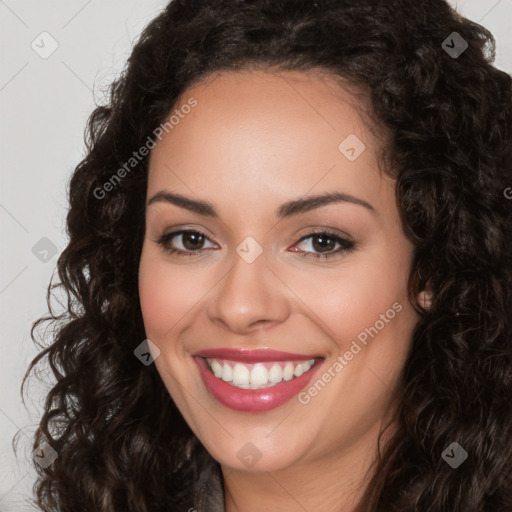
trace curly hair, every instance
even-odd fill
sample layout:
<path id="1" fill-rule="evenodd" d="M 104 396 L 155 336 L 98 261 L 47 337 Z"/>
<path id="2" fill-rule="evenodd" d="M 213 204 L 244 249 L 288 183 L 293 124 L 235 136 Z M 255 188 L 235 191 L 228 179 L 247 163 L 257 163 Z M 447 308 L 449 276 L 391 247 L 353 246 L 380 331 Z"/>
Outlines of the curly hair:
<path id="1" fill-rule="evenodd" d="M 445 0 L 358 0 L 173 0 L 142 32 L 120 76 L 111 84 L 106 104 L 96 107 L 89 118 L 85 136 L 87 154 L 75 169 L 69 182 L 68 244 L 56 263 L 60 282 L 48 285 L 48 314 L 32 324 L 31 337 L 42 349 L 27 369 L 21 389 L 33 368 L 46 356 L 56 381 L 48 394 L 33 443 L 34 449 L 46 440 L 59 455 L 47 469 L 35 464 L 39 476 L 34 486 L 38 506 L 46 512 L 166 512 L 194 506 L 190 482 L 202 475 L 204 488 L 219 474 L 219 467 L 194 436 L 172 400 L 153 364 L 145 367 L 134 355 L 134 349 L 146 338 L 138 295 L 138 267 L 143 243 L 148 156 L 100 200 L 96 193 L 162 123 L 188 88 L 217 72 L 255 67 L 277 70 L 321 70 L 340 78 L 367 95 L 372 121 L 388 127 L 393 135 L 385 150 L 386 173 L 396 180 L 396 199 L 405 235 L 414 245 L 414 263 L 408 280 L 411 300 L 420 290 L 430 290 L 434 301 L 428 310 L 416 305 L 419 316 L 403 371 L 403 392 L 398 410 L 396 434 L 384 448 L 380 446 L 372 480 L 359 507 L 366 512 L 510 512 L 512 508 L 512 203 L 503 192 L 512 185 L 512 79 L 494 66 L 495 40 L 486 28 L 461 16 Z M 454 440 L 468 452 L 468 459 L 455 471 L 440 456 Z M 455 32 L 469 44 L 458 58 L 446 51 L 442 43 Z M 38 344 L 34 330 L 48 320 L 54 326 L 51 345 Z M 55 287 L 65 293 L 67 306 L 57 315 L 51 303 Z"/>

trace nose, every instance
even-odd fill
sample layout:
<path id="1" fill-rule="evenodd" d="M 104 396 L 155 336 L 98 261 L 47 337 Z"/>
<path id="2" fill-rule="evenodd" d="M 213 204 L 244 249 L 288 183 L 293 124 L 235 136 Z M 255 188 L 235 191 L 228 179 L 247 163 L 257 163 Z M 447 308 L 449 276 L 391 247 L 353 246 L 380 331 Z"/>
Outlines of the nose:
<path id="1" fill-rule="evenodd" d="M 210 302 L 208 308 L 208 316 L 212 322 L 235 333 L 240 334 L 248 333 L 260 328 L 273 326 L 286 320 L 290 313 L 290 309 L 285 286 L 267 266 L 267 261 L 263 253 L 252 263 L 247 262 L 236 254 L 232 267 L 210 295 Z"/>

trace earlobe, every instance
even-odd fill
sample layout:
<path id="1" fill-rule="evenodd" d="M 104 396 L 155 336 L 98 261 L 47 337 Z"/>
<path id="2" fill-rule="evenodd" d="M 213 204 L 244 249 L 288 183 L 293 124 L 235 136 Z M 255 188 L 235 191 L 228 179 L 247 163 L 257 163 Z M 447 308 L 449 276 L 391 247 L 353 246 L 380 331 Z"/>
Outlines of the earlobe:
<path id="1" fill-rule="evenodd" d="M 418 302 L 420 306 L 426 309 L 430 308 L 432 303 L 432 293 L 427 291 L 423 291 L 418 294 Z"/>

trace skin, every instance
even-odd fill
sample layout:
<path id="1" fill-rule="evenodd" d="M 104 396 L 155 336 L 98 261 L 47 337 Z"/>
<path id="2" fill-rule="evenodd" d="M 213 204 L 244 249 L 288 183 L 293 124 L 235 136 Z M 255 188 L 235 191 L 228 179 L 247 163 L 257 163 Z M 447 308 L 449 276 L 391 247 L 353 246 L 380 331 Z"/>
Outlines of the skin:
<path id="1" fill-rule="evenodd" d="M 155 202 L 146 208 L 146 233 L 140 262 L 139 283 L 141 305 L 147 336 L 161 351 L 154 363 L 165 385 L 193 432 L 222 467 L 227 511 L 254 512 L 264 510 L 354 512 L 366 484 L 365 476 L 377 454 L 377 435 L 387 420 L 392 418 L 400 383 L 400 374 L 409 350 L 412 331 L 419 318 L 407 298 L 407 279 L 411 268 L 413 247 L 402 231 L 395 199 L 395 183 L 378 169 L 377 156 L 384 140 L 374 138 L 357 111 L 354 97 L 344 88 L 317 72 L 246 71 L 217 73 L 208 81 L 186 90 L 178 105 L 193 96 L 199 103 L 151 150 L 147 199 L 163 189 L 212 203 L 221 218 L 209 218 L 165 202 Z M 191 354 L 203 349 L 216 347 L 267 348 L 304 354 L 322 354 L 325 371 L 348 350 L 358 334 L 376 323 L 396 301 L 403 307 L 306 406 L 294 398 L 280 407 L 261 413 L 234 412 L 217 402 L 205 388 Z M 285 201 L 333 191 L 344 192 L 371 204 L 375 212 L 357 204 L 339 201 L 278 222 L 274 212 Z M 354 251 L 337 253 L 330 259 L 315 259 L 313 255 L 322 252 L 314 237 L 299 242 L 309 228 L 327 229 L 356 242 Z M 161 235 L 184 228 L 198 230 L 208 237 L 202 244 L 178 234 L 169 245 L 184 250 L 203 247 L 203 253 L 195 256 L 172 256 L 157 241 Z M 349 160 L 337 148 L 349 134 L 355 134 L 367 147 L 354 162 Z M 235 250 L 248 235 L 255 239 L 264 252 L 249 265 Z M 250 441 L 262 455 L 259 461 L 249 469 L 236 455 Z M 332 253 L 340 247 L 338 243 L 323 250 Z M 297 249 L 309 254 L 302 258 Z"/>

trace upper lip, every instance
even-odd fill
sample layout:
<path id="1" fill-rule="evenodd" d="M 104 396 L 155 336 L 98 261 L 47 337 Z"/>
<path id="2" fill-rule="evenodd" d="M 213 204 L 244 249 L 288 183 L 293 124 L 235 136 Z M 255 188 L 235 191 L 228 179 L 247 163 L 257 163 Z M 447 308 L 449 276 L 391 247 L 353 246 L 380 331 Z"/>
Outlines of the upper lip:
<path id="1" fill-rule="evenodd" d="M 192 355 L 200 357 L 223 359 L 250 363 L 280 361 L 308 360 L 320 358 L 323 356 L 309 354 L 309 355 L 279 351 L 271 349 L 247 349 L 225 348 L 212 348 L 210 349 L 201 350 Z"/>

